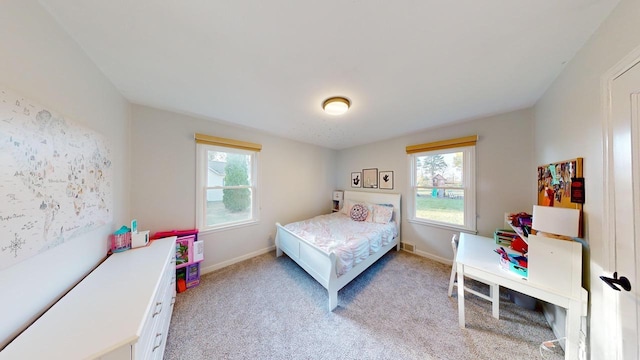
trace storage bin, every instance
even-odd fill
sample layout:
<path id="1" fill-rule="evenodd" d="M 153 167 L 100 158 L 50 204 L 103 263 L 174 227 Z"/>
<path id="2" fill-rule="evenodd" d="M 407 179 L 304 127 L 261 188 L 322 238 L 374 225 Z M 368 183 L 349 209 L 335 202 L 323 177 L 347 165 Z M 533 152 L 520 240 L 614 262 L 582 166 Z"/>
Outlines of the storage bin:
<path id="1" fill-rule="evenodd" d="M 199 285 L 200 281 L 200 265 L 199 263 L 195 263 L 186 266 L 186 285 L 187 289 L 192 288 Z"/>
<path id="2" fill-rule="evenodd" d="M 176 269 L 181 268 L 186 266 L 193 261 L 193 244 L 195 239 L 195 235 L 186 236 L 180 237 L 176 239 Z"/>
<path id="3" fill-rule="evenodd" d="M 509 271 L 515 274 L 523 277 L 526 278 L 528 277 L 528 269 L 512 262 L 505 259 L 501 257 L 500 260 L 500 264 L 503 270 Z"/>
<path id="4" fill-rule="evenodd" d="M 175 236 L 179 238 L 181 237 L 193 235 L 197 238 L 198 233 L 198 229 L 189 229 L 185 230 L 176 230 L 166 231 L 156 232 L 150 239 L 152 240 L 160 238 Z"/>
<path id="5" fill-rule="evenodd" d="M 521 293 L 510 289 L 508 289 L 509 298 L 517 305 L 524 308 L 531 310 L 535 310 L 537 302 L 537 299 L 535 298 Z"/>
<path id="6" fill-rule="evenodd" d="M 494 235 L 494 239 L 496 243 L 497 244 L 503 246 L 510 246 L 512 241 L 519 236 L 517 235 L 519 234 L 515 233 L 512 229 L 499 229 L 499 228 L 495 230 Z"/>
<path id="7" fill-rule="evenodd" d="M 131 233 L 128 227 L 124 226 L 112 234 L 109 238 L 109 248 L 112 253 L 120 252 L 127 250 L 131 248 Z"/>

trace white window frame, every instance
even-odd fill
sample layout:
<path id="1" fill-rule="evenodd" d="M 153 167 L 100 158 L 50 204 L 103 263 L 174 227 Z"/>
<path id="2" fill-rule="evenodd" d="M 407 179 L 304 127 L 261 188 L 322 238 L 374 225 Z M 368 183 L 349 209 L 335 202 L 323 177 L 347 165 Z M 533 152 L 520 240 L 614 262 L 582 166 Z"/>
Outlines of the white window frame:
<path id="1" fill-rule="evenodd" d="M 246 226 L 258 223 L 260 219 L 259 188 L 258 183 L 259 155 L 259 151 L 245 150 L 230 147 L 196 143 L 196 226 L 200 233 L 212 232 Z M 251 191 L 251 219 L 233 222 L 212 226 L 206 226 L 206 201 L 208 189 L 223 189 L 226 188 L 249 188 Z M 218 151 L 222 152 L 243 154 L 251 156 L 251 184 L 247 186 L 228 187 L 224 186 L 217 186 L 209 187 L 207 184 L 208 168 L 208 151 Z"/>
<path id="2" fill-rule="evenodd" d="M 476 233 L 477 229 L 476 218 L 477 218 L 476 203 L 476 164 L 475 145 L 470 146 L 465 146 L 413 153 L 408 155 L 410 172 L 409 176 L 410 182 L 411 196 L 408 202 L 409 212 L 409 217 L 408 221 L 414 223 L 461 231 Z M 421 156 L 452 153 L 463 152 L 463 168 L 464 186 L 460 189 L 464 189 L 464 224 L 460 225 L 421 218 L 416 216 L 416 196 L 419 189 L 426 188 L 417 186 L 417 158 Z"/>

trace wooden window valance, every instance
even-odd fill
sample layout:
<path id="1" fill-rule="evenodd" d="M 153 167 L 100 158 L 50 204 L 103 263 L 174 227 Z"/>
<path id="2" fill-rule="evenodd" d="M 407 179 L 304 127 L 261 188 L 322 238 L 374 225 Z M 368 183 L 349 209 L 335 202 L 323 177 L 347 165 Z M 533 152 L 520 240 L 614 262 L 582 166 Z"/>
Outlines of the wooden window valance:
<path id="1" fill-rule="evenodd" d="M 467 146 L 475 146 L 478 139 L 478 135 L 469 136 L 458 138 L 427 143 L 407 146 L 406 149 L 407 154 L 410 154 L 423 152 L 437 150 L 460 147 Z"/>
<path id="2" fill-rule="evenodd" d="M 261 151 L 263 145 L 242 141 L 212 136 L 203 134 L 195 133 L 195 139 L 197 144 L 203 144 L 228 147 L 245 150 L 256 151 Z"/>

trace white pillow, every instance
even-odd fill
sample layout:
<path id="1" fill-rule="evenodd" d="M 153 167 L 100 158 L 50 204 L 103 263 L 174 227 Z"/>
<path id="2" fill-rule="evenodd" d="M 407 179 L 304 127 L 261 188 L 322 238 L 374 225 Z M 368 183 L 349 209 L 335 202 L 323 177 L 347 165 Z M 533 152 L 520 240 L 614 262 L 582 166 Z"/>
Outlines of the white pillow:
<path id="1" fill-rule="evenodd" d="M 342 209 L 341 208 L 340 212 L 348 216 L 350 216 L 351 207 L 356 203 L 351 200 L 345 200 Z"/>
<path id="2" fill-rule="evenodd" d="M 385 224 L 391 221 L 393 214 L 393 207 L 380 205 L 373 205 L 373 222 L 378 223 Z"/>
<path id="3" fill-rule="evenodd" d="M 365 222 L 373 222 L 374 213 L 374 209 L 373 204 L 362 202 L 361 204 L 365 206 L 367 208 L 368 212 L 367 219 L 366 217 Z"/>

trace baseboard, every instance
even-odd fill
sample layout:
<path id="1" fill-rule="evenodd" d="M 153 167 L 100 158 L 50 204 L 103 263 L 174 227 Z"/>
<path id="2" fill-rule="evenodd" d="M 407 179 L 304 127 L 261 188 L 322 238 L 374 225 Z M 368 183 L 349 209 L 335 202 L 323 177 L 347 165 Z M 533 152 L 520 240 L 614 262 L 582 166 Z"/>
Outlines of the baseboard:
<path id="1" fill-rule="evenodd" d="M 275 250 L 275 245 L 274 245 L 267 248 L 260 250 L 232 259 L 216 264 L 201 268 L 201 275 L 218 270 L 231 265 Z M 452 265 L 452 260 L 445 258 L 423 251 L 415 249 L 415 251 L 410 253 L 423 257 L 442 263 L 449 265 Z"/>
<path id="2" fill-rule="evenodd" d="M 249 259 L 275 250 L 275 245 L 274 245 L 267 248 L 250 253 L 244 255 L 236 258 L 225 261 L 224 262 L 208 266 L 201 269 L 201 273 L 202 275 L 231 265 Z"/>
<path id="3" fill-rule="evenodd" d="M 424 251 L 418 250 L 417 249 L 412 253 L 435 261 L 449 265 L 452 265 L 453 262 L 452 259 L 449 259 L 438 256 Z"/>

